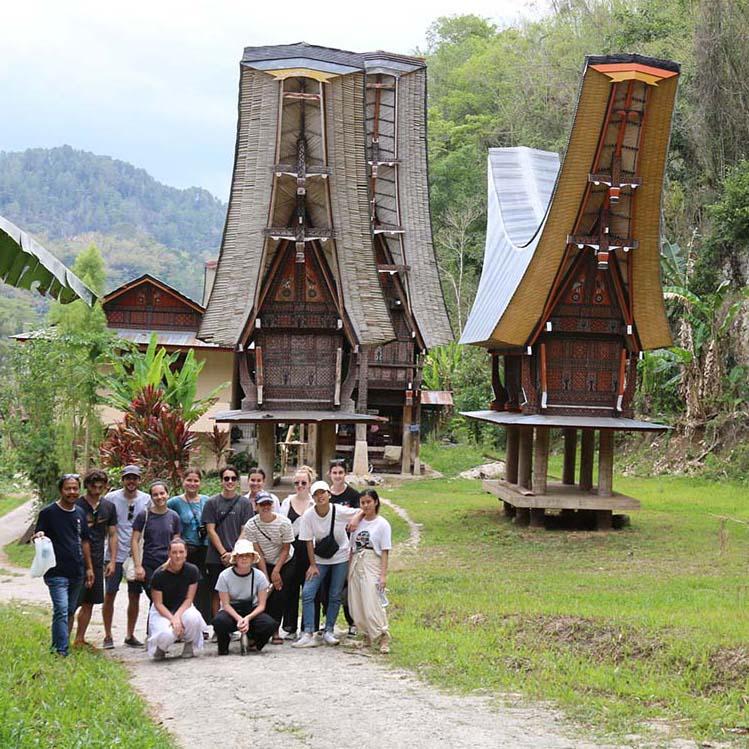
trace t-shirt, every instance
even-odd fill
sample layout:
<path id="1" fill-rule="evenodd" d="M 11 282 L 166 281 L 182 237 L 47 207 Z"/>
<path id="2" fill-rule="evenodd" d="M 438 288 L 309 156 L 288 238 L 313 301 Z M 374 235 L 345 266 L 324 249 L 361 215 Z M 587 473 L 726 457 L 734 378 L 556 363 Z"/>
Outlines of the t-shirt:
<path id="1" fill-rule="evenodd" d="M 123 563 L 130 555 L 133 519 L 150 504 L 150 496 L 144 492 L 138 491 L 135 499 L 131 502 L 124 496 L 124 489 L 119 489 L 106 494 L 105 499 L 112 502 L 115 506 L 117 513 L 117 525 L 118 547 L 116 562 Z M 109 553 L 107 548 L 105 555 L 105 561 L 109 561 Z"/>
<path id="2" fill-rule="evenodd" d="M 275 565 L 281 553 L 282 545 L 286 543 L 292 544 L 294 540 L 294 533 L 291 522 L 285 515 L 276 514 L 274 520 L 269 523 L 262 522 L 259 516 L 252 517 L 245 525 L 241 536 L 260 546 L 266 562 Z M 293 546 L 289 546 L 289 560 L 293 555 Z"/>
<path id="3" fill-rule="evenodd" d="M 219 494 L 210 498 L 203 509 L 203 522 L 218 525 L 216 531 L 226 551 L 232 551 L 245 523 L 252 517 L 253 513 L 250 502 L 247 498 L 242 496 L 237 498 L 227 499 Z M 211 542 L 209 544 L 205 562 L 216 564 L 221 562 L 218 552 Z"/>
<path id="4" fill-rule="evenodd" d="M 179 573 L 175 573 L 166 568 L 160 568 L 155 571 L 151 580 L 151 590 L 158 590 L 162 592 L 164 606 L 172 613 L 176 612 L 186 599 L 189 586 L 198 582 L 200 576 L 198 569 L 195 565 L 186 562 Z"/>
<path id="5" fill-rule="evenodd" d="M 359 508 L 360 504 L 360 493 L 347 484 L 345 489 L 342 493 L 335 495 L 331 489 L 330 496 L 330 501 L 338 505 L 342 505 L 355 508 Z"/>
<path id="6" fill-rule="evenodd" d="M 258 569 L 252 567 L 250 572 L 245 575 L 239 575 L 233 566 L 221 571 L 215 586 L 215 591 L 228 593 L 231 601 L 251 601 L 253 608 L 257 603 L 257 593 L 268 588 L 269 584 L 267 577 Z"/>
<path id="7" fill-rule="evenodd" d="M 209 498 L 205 495 L 199 495 L 198 502 L 188 502 L 183 494 L 169 499 L 167 503 L 167 507 L 174 511 L 179 515 L 182 526 L 182 536 L 187 543 L 194 546 L 202 546 L 208 544 L 208 538 L 201 539 L 198 532 L 198 529 L 202 522 L 202 515 L 203 509 Z"/>
<path id="8" fill-rule="evenodd" d="M 299 537 L 303 541 L 312 540 L 316 543 L 322 540 L 330 532 L 331 520 L 331 514 L 335 508 L 334 536 L 339 545 L 339 549 L 333 557 L 326 559 L 315 555 L 315 563 L 323 565 L 337 564 L 348 560 L 349 550 L 349 541 L 346 530 L 346 526 L 351 518 L 358 514 L 360 510 L 340 505 L 334 505 L 330 504 L 327 515 L 320 517 L 314 506 L 305 512 L 301 519 Z"/>
<path id="9" fill-rule="evenodd" d="M 35 532 L 43 532 L 52 542 L 56 560 L 56 566 L 49 569 L 44 575 L 45 579 L 57 576 L 75 580 L 83 577 L 85 571 L 81 540 L 89 540 L 90 535 L 84 511 L 77 504 L 70 510 L 63 510 L 56 501 L 41 510 L 36 523 Z"/>
<path id="10" fill-rule="evenodd" d="M 181 533 L 181 521 L 176 512 L 167 508 L 165 513 L 159 514 L 155 513 L 151 510 L 140 513 L 135 519 L 132 526 L 134 531 L 142 531 L 143 537 L 143 556 L 142 563 L 144 567 L 154 569 L 167 561 L 169 544 L 172 539 Z"/>
<path id="11" fill-rule="evenodd" d="M 103 563 L 105 547 L 109 528 L 117 525 L 117 512 L 113 503 L 103 498 L 100 499 L 95 511 L 84 496 L 77 499 L 77 505 L 82 508 L 86 516 L 90 539 L 92 563 L 96 567 L 101 567 Z"/>
<path id="12" fill-rule="evenodd" d="M 292 527 L 295 538 L 298 538 L 302 514 L 297 514 L 293 507 L 291 501 L 291 497 L 296 495 L 291 495 L 285 498 L 281 504 L 280 514 L 281 514 L 289 518 L 292 522 Z M 308 508 L 309 508 L 314 506 L 314 500 L 309 497 Z"/>
<path id="13" fill-rule="evenodd" d="M 351 550 L 355 553 L 367 549 L 373 549 L 377 555 L 381 556 L 383 550 L 389 550 L 392 548 L 391 533 L 391 527 L 388 521 L 380 516 L 372 520 L 361 519 L 356 530 L 351 535 Z"/>

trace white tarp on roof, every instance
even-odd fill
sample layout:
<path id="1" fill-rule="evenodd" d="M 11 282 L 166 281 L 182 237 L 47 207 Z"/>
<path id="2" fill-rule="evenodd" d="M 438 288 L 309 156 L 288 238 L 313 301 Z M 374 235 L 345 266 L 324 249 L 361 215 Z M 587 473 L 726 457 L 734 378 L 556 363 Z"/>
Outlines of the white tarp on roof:
<path id="1" fill-rule="evenodd" d="M 488 184 L 487 229 L 483 269 L 475 301 L 460 340 L 462 344 L 483 343 L 489 339 L 505 311 L 533 256 L 539 239 L 560 166 L 559 154 L 523 147 L 489 149 L 488 162 Z"/>

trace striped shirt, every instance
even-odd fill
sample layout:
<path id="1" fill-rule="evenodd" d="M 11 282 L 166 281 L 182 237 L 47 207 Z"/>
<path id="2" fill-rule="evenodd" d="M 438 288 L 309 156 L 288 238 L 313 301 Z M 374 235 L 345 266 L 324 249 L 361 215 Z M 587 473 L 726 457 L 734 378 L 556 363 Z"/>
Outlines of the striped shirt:
<path id="1" fill-rule="evenodd" d="M 254 516 L 244 525 L 241 536 L 259 546 L 267 563 L 275 565 L 281 553 L 284 543 L 292 544 L 295 538 L 291 522 L 286 516 L 276 514 L 274 520 L 269 523 L 262 522 L 258 516 Z M 293 546 L 289 546 L 289 560 L 293 554 Z"/>

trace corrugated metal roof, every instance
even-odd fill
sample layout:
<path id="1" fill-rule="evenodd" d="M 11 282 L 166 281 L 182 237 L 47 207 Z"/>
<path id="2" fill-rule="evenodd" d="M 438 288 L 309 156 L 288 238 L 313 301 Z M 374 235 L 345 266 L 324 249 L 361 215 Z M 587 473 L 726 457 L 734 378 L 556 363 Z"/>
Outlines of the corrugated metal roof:
<path id="1" fill-rule="evenodd" d="M 522 426 L 534 426 L 564 428 L 569 427 L 600 429 L 610 429 L 628 431 L 666 431 L 671 428 L 666 425 L 626 418 L 552 415 L 526 415 L 514 412 L 500 411 L 477 411 L 473 412 L 461 412 L 462 415 L 472 419 L 484 421 L 503 426 L 513 425 Z"/>
<path id="2" fill-rule="evenodd" d="M 475 301 L 460 340 L 463 344 L 480 343 L 488 340 L 509 303 L 535 252 L 559 170 L 560 161 L 559 154 L 523 147 L 489 149 L 488 162 L 488 210 L 485 252 L 482 273 Z"/>
<path id="3" fill-rule="evenodd" d="M 220 423 L 251 423 L 266 422 L 291 423 L 317 423 L 322 422 L 345 423 L 372 423 L 387 422 L 386 418 L 374 415 L 350 412 L 332 411 L 292 411 L 233 410 L 215 413 L 211 418 Z"/>
<path id="4" fill-rule="evenodd" d="M 452 391 L 421 390 L 421 404 L 428 406 L 450 406 L 454 405 Z"/>
<path id="5" fill-rule="evenodd" d="M 147 345 L 150 341 L 151 335 L 155 333 L 157 337 L 157 344 L 166 347 L 202 348 L 215 349 L 221 347 L 217 344 L 209 343 L 196 338 L 197 331 L 166 331 L 139 329 L 111 328 L 119 337 L 137 344 Z"/>

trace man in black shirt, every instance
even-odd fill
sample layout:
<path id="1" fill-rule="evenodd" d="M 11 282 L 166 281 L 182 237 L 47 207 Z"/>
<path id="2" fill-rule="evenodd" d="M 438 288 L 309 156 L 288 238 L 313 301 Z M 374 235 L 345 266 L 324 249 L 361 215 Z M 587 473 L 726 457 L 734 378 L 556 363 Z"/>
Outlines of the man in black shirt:
<path id="1" fill-rule="evenodd" d="M 111 576 L 114 572 L 117 549 L 117 512 L 114 504 L 101 496 L 106 491 L 108 480 L 105 472 L 94 468 L 85 475 L 84 482 L 85 495 L 78 499 L 77 504 L 85 512 L 90 536 L 91 555 L 94 572 L 94 582 L 91 588 L 83 588 L 80 598 L 74 646 L 86 646 L 85 637 L 94 605 L 104 603 L 104 559 L 105 543 L 109 543 L 109 557 L 111 561 L 107 565 L 106 576 Z"/>
<path id="2" fill-rule="evenodd" d="M 49 589 L 53 607 L 52 630 L 52 650 L 62 656 L 68 656 L 69 638 L 74 613 L 83 585 L 90 588 L 94 581 L 88 528 L 85 513 L 76 503 L 80 493 L 80 480 L 78 474 L 64 474 L 58 482 L 60 496 L 57 501 L 45 507 L 40 511 L 35 529 L 34 539 L 46 536 L 51 540 L 55 554 L 56 565 L 45 572 L 44 579 Z"/>

